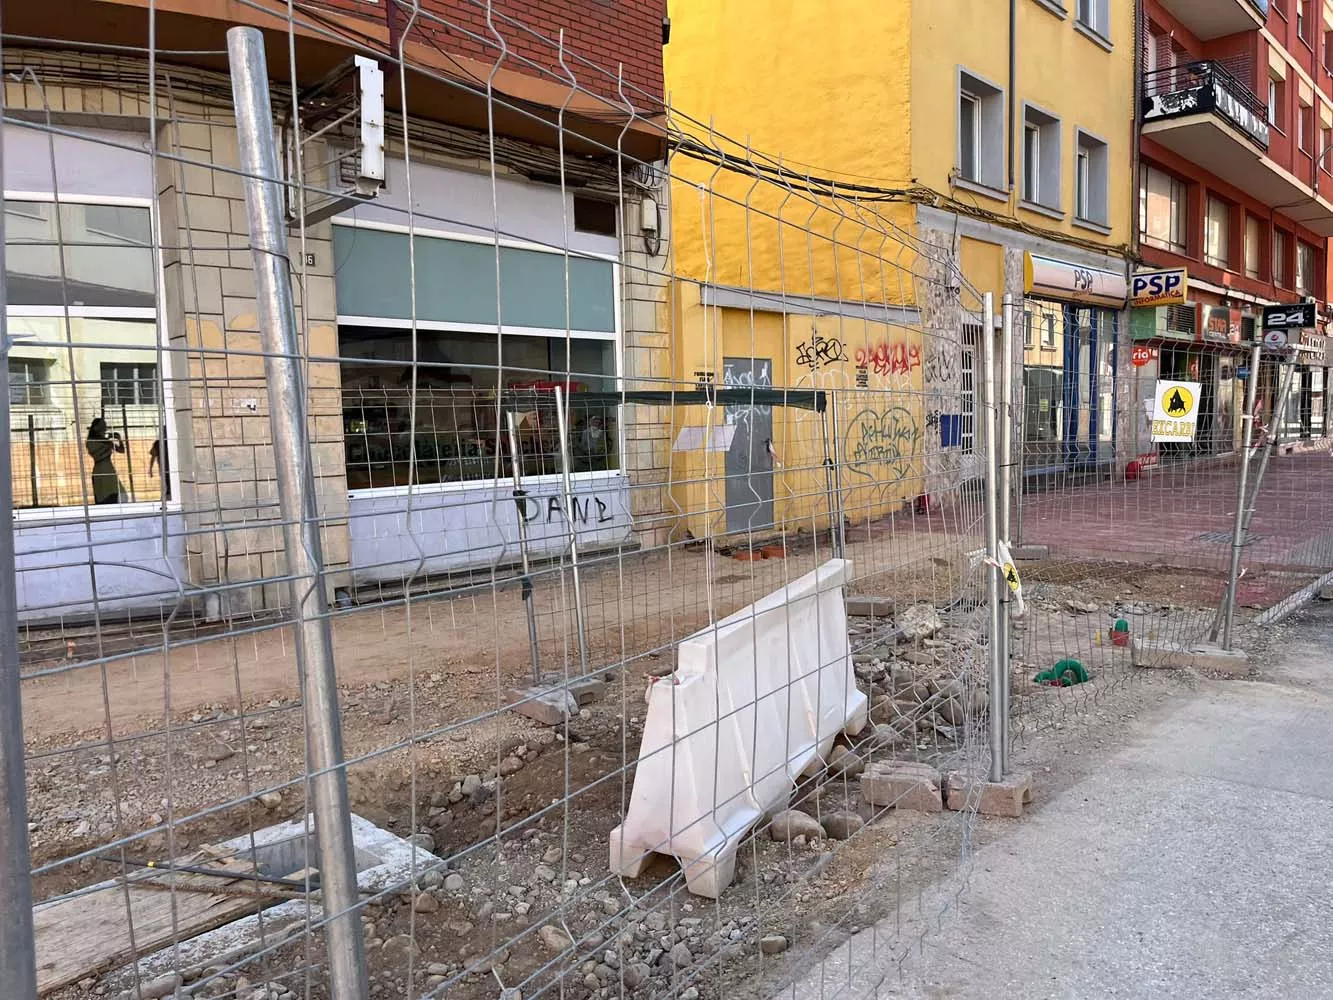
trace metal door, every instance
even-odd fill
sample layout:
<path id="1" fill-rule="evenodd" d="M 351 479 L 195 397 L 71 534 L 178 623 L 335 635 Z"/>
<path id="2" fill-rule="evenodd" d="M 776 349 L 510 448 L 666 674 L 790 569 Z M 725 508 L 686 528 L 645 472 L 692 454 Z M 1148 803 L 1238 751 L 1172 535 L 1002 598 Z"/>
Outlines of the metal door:
<path id="1" fill-rule="evenodd" d="M 724 422 L 734 429 L 725 462 L 726 529 L 728 533 L 760 530 L 774 525 L 774 499 L 772 433 L 772 406 L 748 404 L 724 407 Z M 729 388 L 769 388 L 772 384 L 772 360 L 759 358 L 724 358 L 724 385 Z"/>

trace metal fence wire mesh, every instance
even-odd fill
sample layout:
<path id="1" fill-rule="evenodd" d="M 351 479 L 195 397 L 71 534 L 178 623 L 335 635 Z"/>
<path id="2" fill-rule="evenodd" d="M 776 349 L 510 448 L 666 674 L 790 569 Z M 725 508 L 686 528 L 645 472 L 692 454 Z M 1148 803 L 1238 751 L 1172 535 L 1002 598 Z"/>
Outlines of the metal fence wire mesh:
<path id="1" fill-rule="evenodd" d="M 1241 354 L 1162 348 L 1153 371 L 1130 366 L 1130 336 L 1113 313 L 981 295 L 948 234 L 918 233 L 904 205 L 843 191 L 672 107 L 530 25 L 468 0 L 459 19 L 395 4 L 388 46 L 347 38 L 311 4 L 242 4 L 281 15 L 267 35 L 238 27 L 197 53 L 156 47 L 152 10 L 143 48 L 53 47 L 6 39 L 3 50 L 8 453 L 16 570 L 4 652 L 21 704 L 26 801 L 0 796 L 7 819 L 26 824 L 31 863 L 10 837 L 36 905 L 5 941 L 30 935 L 41 997 L 422 998 L 872 996 L 964 888 L 978 822 L 977 782 L 1052 727 L 1085 717 L 1135 675 L 1117 623 L 1138 639 L 1193 641 L 1213 629 L 1232 551 L 1239 422 L 1212 421 L 1193 446 L 1125 466 L 1150 376 L 1200 382 L 1239 399 Z M 1239 605 L 1275 604 L 1330 569 L 1329 540 L 1298 527 L 1327 521 L 1324 452 L 1273 459 L 1245 550 Z M 1265 435 L 1320 438 L 1324 416 L 1285 404 L 1278 386 L 1294 366 L 1269 358 L 1257 369 Z M 1020 564 L 1027 613 L 1002 629 L 990 532 L 1045 552 Z M 479 79 L 447 77 L 421 55 L 461 37 L 491 68 Z M 513 69 L 559 85 L 562 103 L 540 110 L 496 86 Z M 417 97 L 444 93 L 467 109 L 468 128 L 411 112 Z M 1006 648 L 1013 730 L 996 728 L 996 648 Z M 1068 686 L 1033 678 L 1072 658 L 1091 676 Z M 306 53 L 310 38 L 337 44 L 348 58 L 332 68 Z M 1082 393 L 1053 377 L 1070 356 L 1087 360 Z M 558 72 L 524 54 L 539 43 L 555 54 Z"/>

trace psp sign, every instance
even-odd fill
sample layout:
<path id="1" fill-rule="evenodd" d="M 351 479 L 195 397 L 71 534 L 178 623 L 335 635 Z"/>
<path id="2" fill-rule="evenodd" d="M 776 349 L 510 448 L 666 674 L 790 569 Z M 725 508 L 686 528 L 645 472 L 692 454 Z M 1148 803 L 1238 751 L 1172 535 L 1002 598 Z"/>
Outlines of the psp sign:
<path id="1" fill-rule="evenodd" d="M 1185 304 L 1187 296 L 1187 272 L 1185 268 L 1164 270 L 1139 272 L 1133 275 L 1131 283 L 1131 304 L 1136 307 L 1148 307 Z"/>

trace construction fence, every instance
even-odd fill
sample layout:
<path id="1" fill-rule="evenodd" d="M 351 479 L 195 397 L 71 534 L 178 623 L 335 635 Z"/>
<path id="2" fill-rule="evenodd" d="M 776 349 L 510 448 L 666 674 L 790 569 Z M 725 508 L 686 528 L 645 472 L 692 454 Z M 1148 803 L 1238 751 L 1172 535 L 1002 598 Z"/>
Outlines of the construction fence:
<path id="1" fill-rule="evenodd" d="M 953 906 L 998 786 L 1021 813 L 1030 741 L 1084 720 L 1136 683 L 1135 643 L 1176 647 L 1253 628 L 1252 605 L 1276 609 L 1330 572 L 1328 453 L 1291 399 L 1301 360 L 1291 351 L 1227 367 L 1203 344 L 1136 367 L 1125 312 L 1037 303 L 975 283 L 952 240 L 916 225 L 913 204 L 841 190 L 657 101 L 527 26 L 474 3 L 493 36 L 418 9 L 395 47 L 351 46 L 341 74 L 307 73 L 279 35 L 237 27 L 210 43 L 230 72 L 175 63 L 170 52 L 5 47 L 4 165 L 26 181 L 4 204 L 8 454 L 0 478 L 14 526 L 1 614 L 1 978 L 24 996 L 422 998 L 870 996 Z M 496 89 L 443 76 L 410 56 L 414 31 L 470 36 L 500 71 L 520 65 L 518 37 L 558 52 L 567 104 L 541 113 Z M 1152 447 L 1156 383 L 1206 386 L 1211 415 L 1185 447 Z M 484 114 L 480 132 L 402 113 L 417 95 L 444 86 Z M 302 32 L 333 30 L 298 12 Z"/>

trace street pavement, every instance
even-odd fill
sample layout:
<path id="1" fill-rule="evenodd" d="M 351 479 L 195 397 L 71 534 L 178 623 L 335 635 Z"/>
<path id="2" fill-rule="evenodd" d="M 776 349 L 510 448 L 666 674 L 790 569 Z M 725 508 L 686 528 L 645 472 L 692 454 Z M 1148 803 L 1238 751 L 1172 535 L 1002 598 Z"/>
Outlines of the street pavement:
<path id="1" fill-rule="evenodd" d="M 1010 832 L 978 851 L 961 902 L 902 966 L 874 957 L 873 929 L 864 930 L 779 996 L 796 1000 L 879 997 L 963 1000 L 1148 998 L 1313 1000 L 1333 997 L 1333 604 L 1322 604 L 1285 626 L 1257 681 L 1204 680 L 1173 708 L 1159 715 L 1133 742 L 1055 798 L 1039 802 Z M 959 890 L 955 882 L 928 891 L 920 911 L 939 913 Z M 884 925 L 879 940 L 907 929 Z"/>

